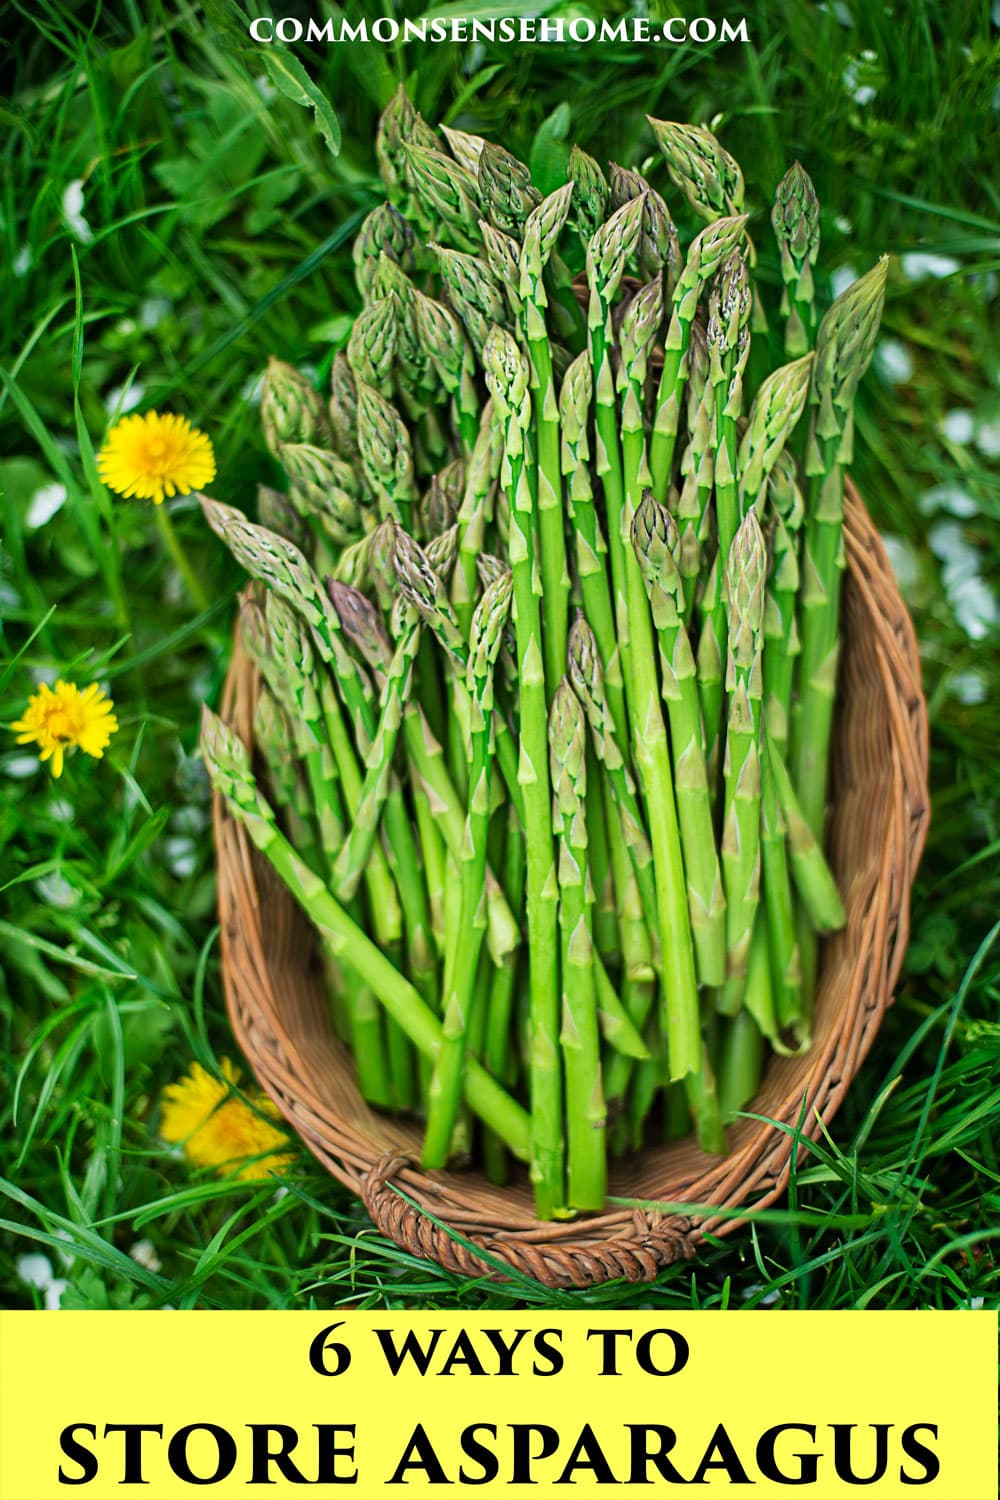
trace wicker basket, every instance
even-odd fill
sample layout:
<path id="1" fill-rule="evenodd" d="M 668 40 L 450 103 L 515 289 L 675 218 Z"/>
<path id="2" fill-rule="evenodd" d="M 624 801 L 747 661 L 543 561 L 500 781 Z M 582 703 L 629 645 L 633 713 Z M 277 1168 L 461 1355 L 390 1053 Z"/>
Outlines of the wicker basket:
<path id="1" fill-rule="evenodd" d="M 620 1278 L 650 1281 L 666 1264 L 693 1255 L 700 1235 L 730 1233 L 740 1220 L 619 1209 L 561 1225 L 536 1221 L 527 1176 L 500 1190 L 472 1171 L 424 1173 L 419 1167 L 420 1127 L 368 1109 L 356 1086 L 351 1059 L 334 1034 L 307 921 L 216 799 L 215 813 L 223 971 L 229 1013 L 236 1036 L 262 1085 L 319 1161 L 362 1199 L 378 1229 L 404 1247 L 453 1270 L 477 1276 L 491 1269 L 468 1245 L 552 1287 L 575 1287 Z M 845 533 L 848 568 L 843 597 L 844 642 L 833 771 L 833 814 L 829 848 L 847 907 L 847 929 L 823 943 L 813 1046 L 804 1057 L 772 1059 L 751 1110 L 814 1137 L 831 1118 L 873 1040 L 892 993 L 908 937 L 909 892 L 928 825 L 927 722 L 914 632 L 882 546 L 856 491 L 848 492 Z M 691 1142 L 651 1147 L 611 1165 L 609 1191 L 615 1197 L 732 1208 L 770 1203 L 782 1192 L 789 1174 L 791 1138 L 770 1124 L 744 1120 L 731 1131 L 731 1150 L 724 1159 L 706 1157 Z M 223 713 L 249 743 L 256 686 L 254 671 L 237 644 L 226 685 Z M 394 1183 L 437 1220 L 458 1232 L 465 1245 L 393 1190 Z"/>

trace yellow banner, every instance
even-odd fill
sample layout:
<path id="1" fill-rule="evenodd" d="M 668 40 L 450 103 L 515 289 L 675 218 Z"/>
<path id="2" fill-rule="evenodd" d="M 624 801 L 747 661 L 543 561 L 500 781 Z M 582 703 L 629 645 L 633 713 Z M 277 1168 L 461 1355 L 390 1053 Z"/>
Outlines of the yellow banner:
<path id="1" fill-rule="evenodd" d="M 440 1495 L 444 1492 L 538 1496 L 677 1493 L 749 1493 L 757 1500 L 797 1493 L 833 1500 L 849 1495 L 994 1500 L 997 1494 L 996 1393 L 997 1323 L 993 1313 L 884 1312 L 722 1313 L 361 1313 L 331 1310 L 325 1313 L 15 1312 L 0 1316 L 0 1497 L 4 1500 L 49 1500 L 66 1493 L 107 1500 L 134 1493 L 161 1500 L 200 1495 Z"/>

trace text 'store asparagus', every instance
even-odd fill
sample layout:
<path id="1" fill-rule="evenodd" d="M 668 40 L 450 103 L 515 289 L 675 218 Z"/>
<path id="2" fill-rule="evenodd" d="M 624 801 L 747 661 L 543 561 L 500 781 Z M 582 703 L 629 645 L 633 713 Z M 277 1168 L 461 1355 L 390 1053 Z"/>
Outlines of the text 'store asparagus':
<path id="1" fill-rule="evenodd" d="M 725 1123 L 753 1097 L 766 1047 L 787 1053 L 808 1046 L 820 934 L 844 924 L 844 910 L 823 849 L 838 654 L 844 476 L 851 457 L 854 392 L 871 358 L 885 291 L 883 260 L 816 317 L 819 208 L 807 172 L 796 162 L 778 186 L 771 219 L 782 290 L 752 284 L 761 243 L 751 245 L 741 168 L 706 128 L 650 121 L 667 167 L 658 183 L 574 148 L 565 185 L 544 197 L 508 150 L 458 129 L 431 130 L 401 92 L 382 118 L 376 149 L 387 198 L 364 221 L 353 252 L 362 309 L 332 366 L 329 396 L 276 358 L 266 372 L 261 420 L 276 470 L 258 496 L 258 522 L 206 498 L 205 517 L 255 581 L 242 601 L 241 638 L 261 676 L 255 758 L 206 710 L 203 750 L 215 787 L 317 926 L 335 1026 L 354 1054 L 359 1088 L 373 1106 L 405 1110 L 425 1120 L 424 1166 L 475 1161 L 497 1182 L 524 1161 L 543 1219 L 604 1207 L 609 1157 L 647 1141 L 694 1131 L 704 1151 L 725 1151 Z"/>

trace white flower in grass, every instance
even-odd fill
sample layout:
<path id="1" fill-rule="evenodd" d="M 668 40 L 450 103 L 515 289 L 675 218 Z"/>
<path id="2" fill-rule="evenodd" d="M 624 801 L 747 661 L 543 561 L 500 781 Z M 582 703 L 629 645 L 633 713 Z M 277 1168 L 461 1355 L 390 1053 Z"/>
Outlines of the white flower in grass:
<path id="1" fill-rule="evenodd" d="M 16 1269 L 19 1277 L 27 1285 L 43 1293 L 46 1310 L 59 1310 L 62 1294 L 68 1285 L 68 1280 L 54 1276 L 52 1264 L 46 1256 L 35 1253 L 20 1256 L 16 1262 Z"/>
<path id="2" fill-rule="evenodd" d="M 84 197 L 84 184 L 82 179 L 76 179 L 69 183 L 63 194 L 61 204 L 63 219 L 71 233 L 82 243 L 90 243 L 94 237 L 93 231 L 83 213 Z"/>
<path id="3" fill-rule="evenodd" d="M 932 515 L 942 511 L 961 519 L 969 518 L 977 514 L 978 507 L 975 501 L 965 490 L 954 484 L 942 483 L 927 490 L 918 499 L 918 507 L 923 514 Z"/>
<path id="4" fill-rule="evenodd" d="M 919 561 L 913 549 L 905 539 L 892 535 L 883 535 L 882 541 L 895 577 L 904 594 L 908 593 L 917 585 L 920 575 Z"/>
<path id="5" fill-rule="evenodd" d="M 135 409 L 144 400 L 145 390 L 142 385 L 133 381 L 129 386 L 114 386 L 105 394 L 104 405 L 109 418 L 117 418 Z"/>
<path id="6" fill-rule="evenodd" d="M 39 488 L 32 496 L 25 518 L 25 525 L 30 530 L 37 530 L 46 524 L 59 510 L 67 499 L 67 490 L 64 484 L 53 482 Z"/>
<path id="7" fill-rule="evenodd" d="M 882 340 L 875 353 L 875 363 L 877 371 L 891 385 L 903 385 L 909 382 L 913 373 L 913 365 L 912 358 L 906 346 L 899 339 L 887 338 Z"/>
<path id="8" fill-rule="evenodd" d="M 988 695 L 988 684 L 984 676 L 980 673 L 971 670 L 954 674 L 948 677 L 947 684 L 953 696 L 962 704 L 971 706 L 985 702 Z"/>
<path id="9" fill-rule="evenodd" d="M 943 434 L 948 441 L 959 446 L 965 446 L 972 441 L 975 430 L 975 423 L 973 413 L 967 410 L 955 409 L 946 414 L 941 423 L 941 429 Z"/>
<path id="10" fill-rule="evenodd" d="M 900 264 L 904 275 L 912 281 L 918 282 L 927 279 L 943 279 L 957 273 L 961 268 L 961 262 L 952 257 L 924 251 L 914 251 L 904 254 L 901 258 Z"/>
<path id="11" fill-rule="evenodd" d="M 931 549 L 942 563 L 942 582 L 946 596 L 959 625 L 972 640 L 981 640 L 1000 624 L 1000 608 L 995 597 L 980 572 L 980 553 L 966 538 L 960 526 L 954 521 L 940 522 L 931 528 L 928 539 Z"/>
<path id="12" fill-rule="evenodd" d="M 986 458 L 995 458 L 1000 457 L 1000 418 L 979 424 L 976 433 L 975 442 L 977 448 Z"/>
<path id="13" fill-rule="evenodd" d="M 850 287 L 857 280 L 857 273 L 854 268 L 848 265 L 843 265 L 836 268 L 831 274 L 831 289 L 834 298 L 838 297 Z"/>
<path id="14" fill-rule="evenodd" d="M 18 251 L 12 263 L 12 272 L 16 278 L 23 278 L 31 268 L 33 261 L 32 252 L 30 246 L 24 245 Z"/>
<path id="15" fill-rule="evenodd" d="M 139 313 L 139 321 L 143 329 L 150 330 L 156 327 L 173 313 L 174 307 L 170 299 L 160 296 L 145 298 L 140 304 Z"/>
<path id="16" fill-rule="evenodd" d="M 161 1268 L 161 1261 L 151 1240 L 147 1239 L 142 1239 L 135 1242 L 128 1251 L 129 1255 L 139 1266 L 153 1273 L 158 1272 Z"/>

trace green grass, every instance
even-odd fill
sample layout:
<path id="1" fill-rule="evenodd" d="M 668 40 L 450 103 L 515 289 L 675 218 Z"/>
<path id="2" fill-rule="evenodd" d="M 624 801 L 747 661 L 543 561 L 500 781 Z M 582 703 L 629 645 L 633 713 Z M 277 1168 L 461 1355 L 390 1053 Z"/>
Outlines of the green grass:
<path id="1" fill-rule="evenodd" d="M 404 53 L 344 46 L 296 53 L 338 112 L 344 147 L 334 158 L 304 108 L 256 82 L 266 71 L 228 0 L 204 7 L 124 4 L 101 12 L 43 1 L 11 15 L 8 103 L 3 110 L 0 408 L 2 723 L 18 718 L 38 673 L 107 684 L 122 725 L 104 762 L 72 759 L 60 783 L 30 765 L 5 732 L 0 750 L 0 991 L 5 1228 L 0 1257 L 8 1304 L 32 1305 L 16 1259 L 40 1250 L 68 1282 L 63 1306 L 658 1306 L 954 1307 L 998 1297 L 1000 1058 L 1000 812 L 995 763 L 1000 731 L 996 604 L 1000 583 L 995 342 L 1000 213 L 990 165 L 998 153 L 1000 54 L 987 3 L 880 5 L 768 0 L 748 9 L 753 46 L 722 49 L 430 48 Z M 146 504 L 112 500 L 91 477 L 114 389 L 142 386 L 142 405 L 183 411 L 213 436 L 220 468 L 213 494 L 243 506 L 271 470 L 247 393 L 269 353 L 324 371 L 356 305 L 348 251 L 354 223 L 376 196 L 372 143 L 377 111 L 403 75 L 425 115 L 498 137 L 542 172 L 558 172 L 565 139 L 632 164 L 654 154 L 643 113 L 719 123 L 748 177 L 764 278 L 778 282 L 764 211 L 779 175 L 795 156 L 809 168 L 824 206 L 823 296 L 833 271 L 919 250 L 956 263 L 943 279 L 891 276 L 885 334 L 906 378 L 891 385 L 884 356 L 864 384 L 855 475 L 900 567 L 921 642 L 932 723 L 933 828 L 913 898 L 913 936 L 896 1002 L 828 1137 L 811 1147 L 784 1203 L 648 1287 L 613 1286 L 567 1295 L 459 1279 L 405 1255 L 376 1236 L 360 1207 L 302 1153 L 284 1191 L 194 1175 L 155 1135 L 158 1092 L 190 1064 L 236 1054 L 221 1004 L 207 784 L 195 753 L 199 701 L 216 701 L 226 664 L 237 575 L 189 501 L 170 506 L 187 557 L 215 604 L 196 614 Z M 44 526 L 29 525 L 32 496 L 51 483 L 65 486 L 66 502 Z M 90 239 L 67 227 L 63 195 L 80 182 Z M 148 1239 L 161 1268 L 146 1270 L 128 1252 Z M 994 623 L 978 638 L 967 631 L 991 604 Z"/>

